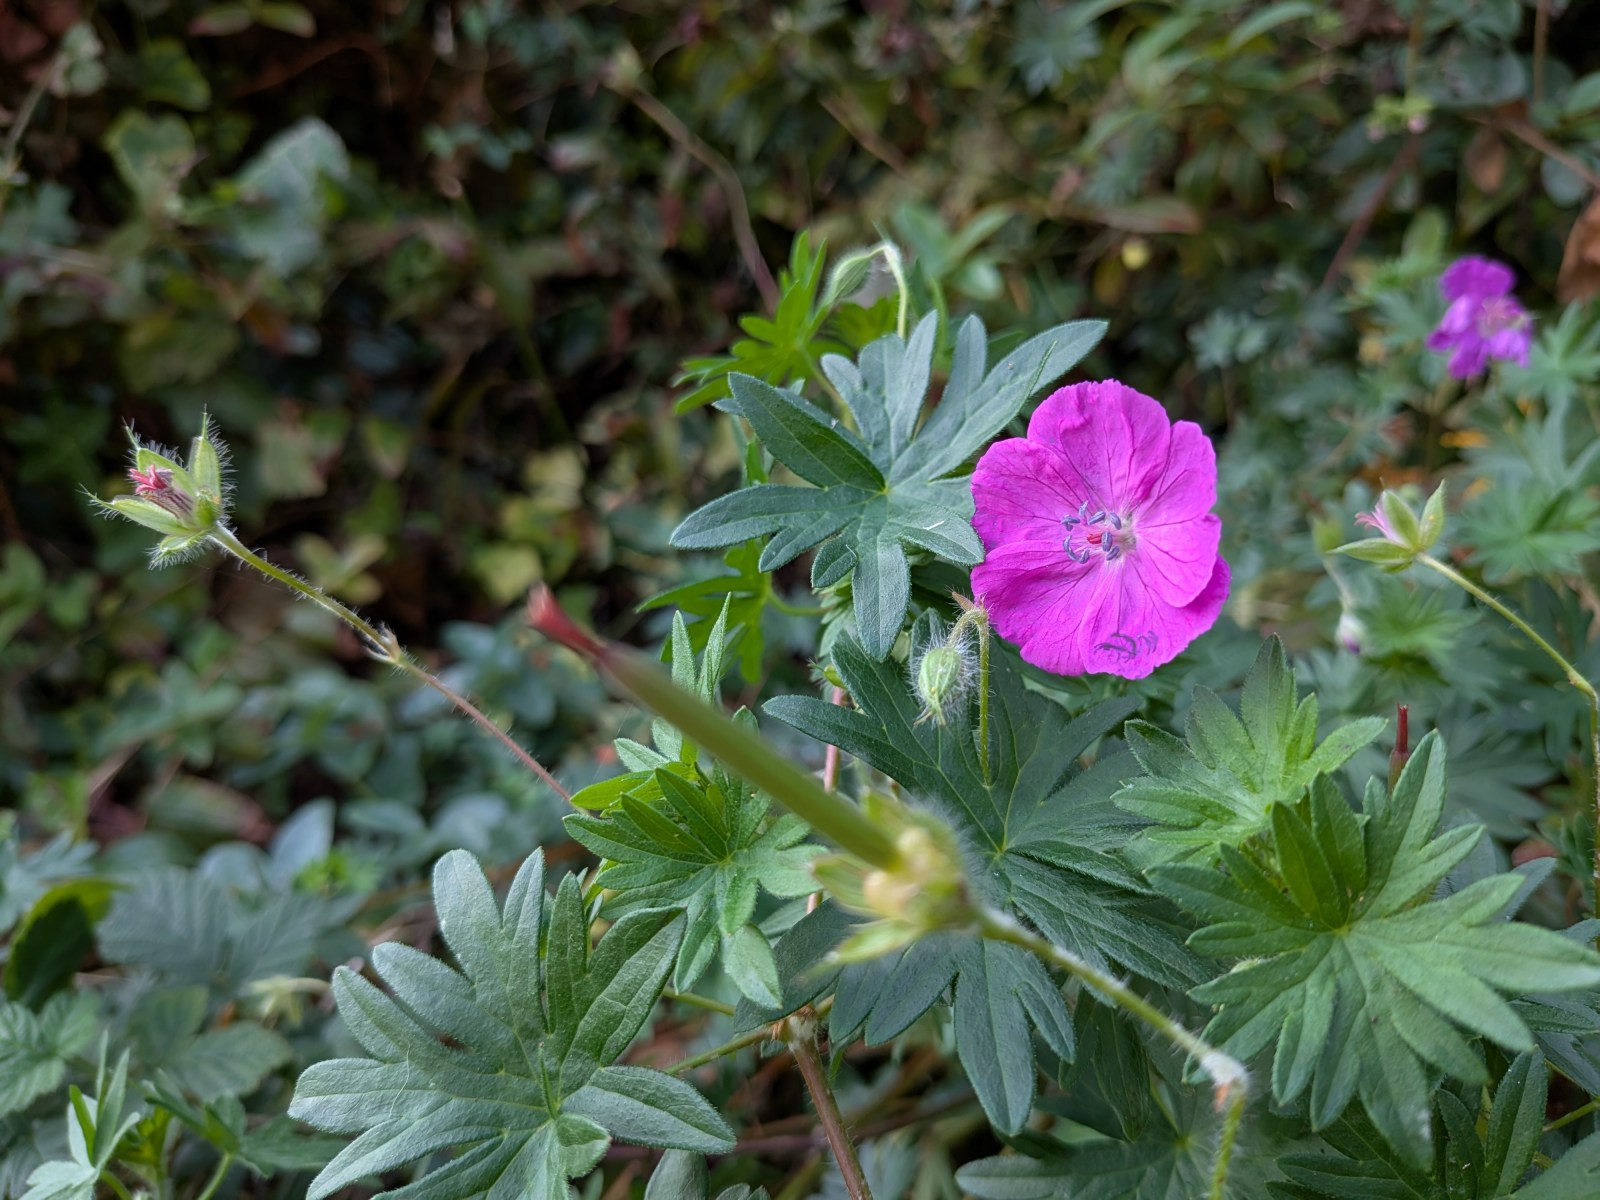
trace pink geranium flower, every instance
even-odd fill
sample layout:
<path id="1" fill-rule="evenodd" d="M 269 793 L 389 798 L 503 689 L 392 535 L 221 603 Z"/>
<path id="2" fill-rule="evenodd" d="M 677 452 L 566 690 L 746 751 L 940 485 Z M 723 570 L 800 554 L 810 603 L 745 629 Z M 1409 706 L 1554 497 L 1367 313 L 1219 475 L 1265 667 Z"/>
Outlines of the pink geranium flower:
<path id="1" fill-rule="evenodd" d="M 1491 359 L 1507 360 L 1526 368 L 1532 343 L 1532 318 L 1511 292 L 1516 278 L 1505 264 L 1472 255 L 1455 261 L 1440 277 L 1440 291 L 1449 304 L 1446 314 L 1425 343 L 1430 350 L 1452 352 L 1447 368 L 1452 377 L 1465 380 L 1483 372 Z"/>
<path id="2" fill-rule="evenodd" d="M 1070 385 L 1049 396 L 1031 418 L 1027 437 L 997 441 L 981 458 L 972 477 L 976 529 L 988 553 L 973 573 L 973 584 L 1000 635 L 1018 644 L 1025 660 L 1057 674 L 1109 673 L 1139 679 L 1174 657 L 1213 625 L 1229 592 L 1229 568 L 1219 553 L 1220 519 L 1210 512 L 1216 498 L 1215 454 L 1209 439 L 1191 422 L 1172 423 L 1160 403 L 1116 381 Z"/>

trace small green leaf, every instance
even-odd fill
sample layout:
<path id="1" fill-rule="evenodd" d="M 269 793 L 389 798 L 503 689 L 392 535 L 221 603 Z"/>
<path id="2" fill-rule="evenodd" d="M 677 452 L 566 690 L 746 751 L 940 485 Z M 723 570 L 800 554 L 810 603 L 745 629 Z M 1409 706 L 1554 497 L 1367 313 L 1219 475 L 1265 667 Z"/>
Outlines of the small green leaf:
<path id="1" fill-rule="evenodd" d="M 1385 567 L 1398 569 L 1409 565 L 1415 558 L 1414 552 L 1383 539 L 1365 539 L 1336 547 L 1333 552 Z"/>
<path id="2" fill-rule="evenodd" d="M 1281 643 L 1275 638 L 1264 643 L 1244 686 L 1238 718 L 1214 693 L 1198 687 L 1186 725 L 1185 742 L 1143 722 L 1129 723 L 1128 744 L 1147 774 L 1130 782 L 1116 797 L 1117 805 L 1156 824 L 1139 835 L 1133 848 L 1137 857 L 1158 862 L 1175 858 L 1212 859 L 1220 846 L 1238 846 L 1269 829 L 1276 806 L 1297 803 L 1313 780 L 1337 770 L 1384 729 L 1384 721 L 1371 717 L 1347 724 L 1317 746 L 1318 705 L 1314 695 L 1298 701 L 1294 671 L 1288 667 Z M 1347 848 L 1352 831 L 1341 822 Z"/>

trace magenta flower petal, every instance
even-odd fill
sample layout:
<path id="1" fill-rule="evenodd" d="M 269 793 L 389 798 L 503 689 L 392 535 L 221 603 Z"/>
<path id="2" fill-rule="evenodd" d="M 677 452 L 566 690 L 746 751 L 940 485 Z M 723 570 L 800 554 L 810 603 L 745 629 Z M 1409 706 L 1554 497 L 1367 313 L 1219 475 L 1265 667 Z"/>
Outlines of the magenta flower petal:
<path id="1" fill-rule="evenodd" d="M 1531 317 L 1511 293 L 1515 277 L 1505 265 L 1475 256 L 1458 260 L 1440 277 L 1439 288 L 1450 304 L 1443 318 L 1426 340 L 1427 349 L 1451 355 L 1447 368 L 1452 376 L 1467 380 L 1485 370 L 1491 359 L 1511 361 L 1526 367 L 1532 340 Z"/>
<path id="2" fill-rule="evenodd" d="M 986 451 L 973 474 L 974 522 L 988 555 L 973 571 L 973 584 L 1000 635 L 1017 643 L 1026 661 L 1060 674 L 1106 672 L 1138 679 L 1173 658 L 1214 623 L 1227 597 L 1230 572 L 1219 555 L 1220 520 L 1209 511 L 1216 499 L 1216 458 L 1210 442 L 1192 422 L 1171 423 L 1160 403 L 1119 383 L 1112 381 L 1064 387 L 1045 400 L 1030 423 L 1028 438 L 1000 441 Z"/>
<path id="3" fill-rule="evenodd" d="M 1194 422 L 1181 421 L 1172 425 L 1166 467 L 1150 486 L 1141 513 L 1141 527 L 1147 530 L 1153 526 L 1182 525 L 1210 512 L 1216 500 L 1216 460 L 1214 446 Z"/>
<path id="4" fill-rule="evenodd" d="M 1081 628 L 1086 610 L 1098 600 L 1097 585 L 1103 580 L 1090 564 L 1058 563 L 1058 548 L 1048 543 L 1014 542 L 996 548 L 972 571 L 973 589 L 983 599 L 994 629 L 1004 638 L 1017 644 L 1025 660 L 1054 673 L 1074 676 L 1088 671 L 1081 652 Z"/>
<path id="5" fill-rule="evenodd" d="M 1184 606 L 1192 602 L 1211 581 L 1220 546 L 1221 520 L 1213 514 L 1205 513 L 1190 522 L 1155 526 L 1140 522 L 1137 546 L 1128 553 L 1129 566 L 1139 577 L 1144 587 L 1169 605 Z"/>
<path id="6" fill-rule="evenodd" d="M 1048 397 L 1030 419 L 1027 441 L 1060 451 L 1069 471 L 1075 473 L 1092 499 L 1102 505 L 1111 503 L 1112 498 L 1144 493 L 1166 464 L 1172 425 L 1160 403 L 1116 381 L 1071 384 Z"/>
<path id="7" fill-rule="evenodd" d="M 1096 499 L 1062 456 L 1028 440 L 1017 438 L 995 443 L 981 458 L 970 481 L 975 504 L 974 526 L 986 547 L 1015 541 L 1040 540 L 1058 544 L 1062 536 L 1061 517 Z"/>
<path id="8" fill-rule="evenodd" d="M 1189 604 L 1179 607 L 1164 604 L 1130 572 L 1108 584 L 1108 594 L 1091 612 L 1082 640 L 1087 671 L 1094 673 L 1110 673 L 1133 679 L 1142 678 L 1171 660 L 1215 623 L 1228 596 L 1230 573 L 1227 563 L 1219 557 L 1213 561 L 1210 578 Z"/>
<path id="9" fill-rule="evenodd" d="M 1448 300 L 1455 301 L 1465 297 L 1502 295 L 1510 292 L 1515 284 L 1515 277 L 1509 266 L 1478 256 L 1468 256 L 1457 260 L 1440 277 L 1439 286 L 1442 293 Z"/>

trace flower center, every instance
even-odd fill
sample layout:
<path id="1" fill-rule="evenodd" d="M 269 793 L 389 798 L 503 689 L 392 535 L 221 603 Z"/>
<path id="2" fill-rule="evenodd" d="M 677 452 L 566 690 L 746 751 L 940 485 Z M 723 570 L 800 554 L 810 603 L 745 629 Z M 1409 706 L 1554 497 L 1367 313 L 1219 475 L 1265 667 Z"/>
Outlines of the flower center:
<path id="1" fill-rule="evenodd" d="M 1526 314 L 1515 300 L 1508 296 L 1495 296 L 1483 299 L 1476 318 L 1476 324 L 1479 336 L 1486 338 L 1503 331 L 1521 327 L 1526 319 Z"/>
<path id="2" fill-rule="evenodd" d="M 1077 512 L 1063 517 L 1062 524 L 1068 531 L 1063 541 L 1063 550 L 1068 557 L 1081 564 L 1087 563 L 1093 554 L 1099 554 L 1108 562 L 1115 560 L 1135 545 L 1135 539 L 1129 517 L 1105 509 L 1089 512 L 1087 501 L 1082 504 Z"/>

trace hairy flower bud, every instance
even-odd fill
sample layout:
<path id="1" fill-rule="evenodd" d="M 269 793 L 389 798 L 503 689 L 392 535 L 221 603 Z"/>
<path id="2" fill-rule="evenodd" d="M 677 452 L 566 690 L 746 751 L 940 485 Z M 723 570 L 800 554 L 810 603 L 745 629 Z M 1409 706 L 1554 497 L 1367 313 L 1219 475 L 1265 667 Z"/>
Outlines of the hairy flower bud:
<path id="1" fill-rule="evenodd" d="M 163 535 L 152 554 L 152 565 L 165 565 L 187 558 L 203 549 L 213 531 L 224 526 L 227 514 L 226 449 L 220 442 L 208 417 L 203 417 L 200 433 L 193 439 L 187 462 L 181 464 L 171 452 L 142 442 L 129 430 L 134 459 L 127 476 L 134 485 L 134 495 L 94 502 L 105 511 L 124 517 Z"/>
<path id="2" fill-rule="evenodd" d="M 976 675 L 970 623 L 959 623 L 946 634 L 937 622 L 930 631 L 928 642 L 912 655 L 910 673 L 914 692 L 922 707 L 917 724 L 930 720 L 941 726 L 948 725 L 963 709 Z"/>
<path id="3" fill-rule="evenodd" d="M 1346 544 L 1337 548 L 1337 552 L 1393 570 L 1403 569 L 1435 546 L 1441 537 L 1444 526 L 1444 485 L 1441 484 L 1428 499 L 1420 517 L 1398 492 L 1385 490 L 1373 510 L 1359 514 L 1355 523 L 1375 530 L 1379 536 Z"/>

